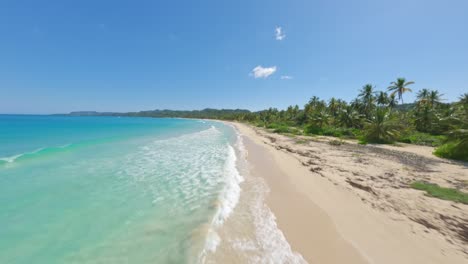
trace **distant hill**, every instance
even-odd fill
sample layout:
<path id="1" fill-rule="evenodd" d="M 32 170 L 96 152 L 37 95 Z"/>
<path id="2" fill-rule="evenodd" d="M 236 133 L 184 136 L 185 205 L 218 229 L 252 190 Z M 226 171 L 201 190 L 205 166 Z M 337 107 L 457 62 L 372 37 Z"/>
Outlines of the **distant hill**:
<path id="1" fill-rule="evenodd" d="M 395 109 L 399 110 L 406 111 L 413 109 L 416 105 L 415 103 L 406 103 L 404 104 L 397 104 L 395 107 Z"/>
<path id="2" fill-rule="evenodd" d="M 71 112 L 67 115 L 74 116 L 96 116 L 113 115 L 117 113 L 109 112 L 105 112 L 87 111 L 74 111 L 76 112 Z"/>
<path id="3" fill-rule="evenodd" d="M 205 108 L 207 109 L 187 111 L 183 110 L 154 110 L 122 113 L 112 112 L 83 111 L 79 111 L 71 112 L 66 115 L 73 116 L 117 116 L 140 117 L 156 117 L 161 118 L 165 117 L 192 118 L 199 118 L 222 119 L 231 119 L 233 116 L 241 114 L 247 114 L 252 113 L 248 110 L 242 109 L 215 109 Z"/>

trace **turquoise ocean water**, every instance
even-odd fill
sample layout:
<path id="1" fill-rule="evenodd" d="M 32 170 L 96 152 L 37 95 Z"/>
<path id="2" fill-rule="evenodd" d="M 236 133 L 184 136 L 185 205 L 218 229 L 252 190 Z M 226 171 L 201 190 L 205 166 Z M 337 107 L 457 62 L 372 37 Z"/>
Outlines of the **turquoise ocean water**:
<path id="1" fill-rule="evenodd" d="M 240 191 L 238 185 L 241 180 L 236 168 L 236 132 L 230 127 L 218 122 L 179 119 L 96 117 L 33 116 L 0 115 L 0 263 L 194 263 L 201 259 L 206 249 L 214 245 L 208 240 L 211 226 L 222 223 L 234 207 Z"/>

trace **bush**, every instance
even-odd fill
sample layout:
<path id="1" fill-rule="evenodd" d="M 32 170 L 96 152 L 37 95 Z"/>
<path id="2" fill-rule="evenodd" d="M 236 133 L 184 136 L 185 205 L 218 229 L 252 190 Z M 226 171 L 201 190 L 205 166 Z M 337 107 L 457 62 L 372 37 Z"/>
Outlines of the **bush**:
<path id="1" fill-rule="evenodd" d="M 468 161 L 468 147 L 464 145 L 461 141 L 457 140 L 458 141 L 452 141 L 445 144 L 437 148 L 434 152 L 435 155 L 442 158 L 454 159 L 457 160 Z"/>

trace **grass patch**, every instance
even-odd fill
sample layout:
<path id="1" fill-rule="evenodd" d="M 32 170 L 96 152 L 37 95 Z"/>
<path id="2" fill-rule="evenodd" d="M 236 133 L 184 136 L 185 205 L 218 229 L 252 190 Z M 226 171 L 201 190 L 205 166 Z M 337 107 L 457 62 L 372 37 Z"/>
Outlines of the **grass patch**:
<path id="1" fill-rule="evenodd" d="M 416 181 L 418 182 L 413 182 L 410 186 L 415 189 L 420 190 L 426 191 L 426 195 L 437 198 L 445 200 L 453 201 L 468 204 L 468 194 L 455 189 L 441 187 L 436 184 L 422 182 Z"/>
<path id="2" fill-rule="evenodd" d="M 468 147 L 462 144 L 462 142 L 458 141 L 453 141 L 445 144 L 437 148 L 434 152 L 435 155 L 442 158 L 455 159 L 455 160 L 468 161 Z"/>

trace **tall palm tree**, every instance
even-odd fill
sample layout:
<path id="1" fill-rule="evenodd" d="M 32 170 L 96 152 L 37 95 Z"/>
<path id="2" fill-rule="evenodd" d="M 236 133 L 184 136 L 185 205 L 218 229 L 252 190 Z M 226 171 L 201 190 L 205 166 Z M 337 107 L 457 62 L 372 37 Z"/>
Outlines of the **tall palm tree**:
<path id="1" fill-rule="evenodd" d="M 392 91 L 392 94 L 398 94 L 399 101 L 400 99 L 403 104 L 403 99 L 402 95 L 406 92 L 412 92 L 412 90 L 411 89 L 406 86 L 408 86 L 415 83 L 413 81 L 409 81 L 407 82 L 405 78 L 397 78 L 397 81 L 395 82 L 391 82 L 389 87 L 388 88 L 389 91 Z"/>

